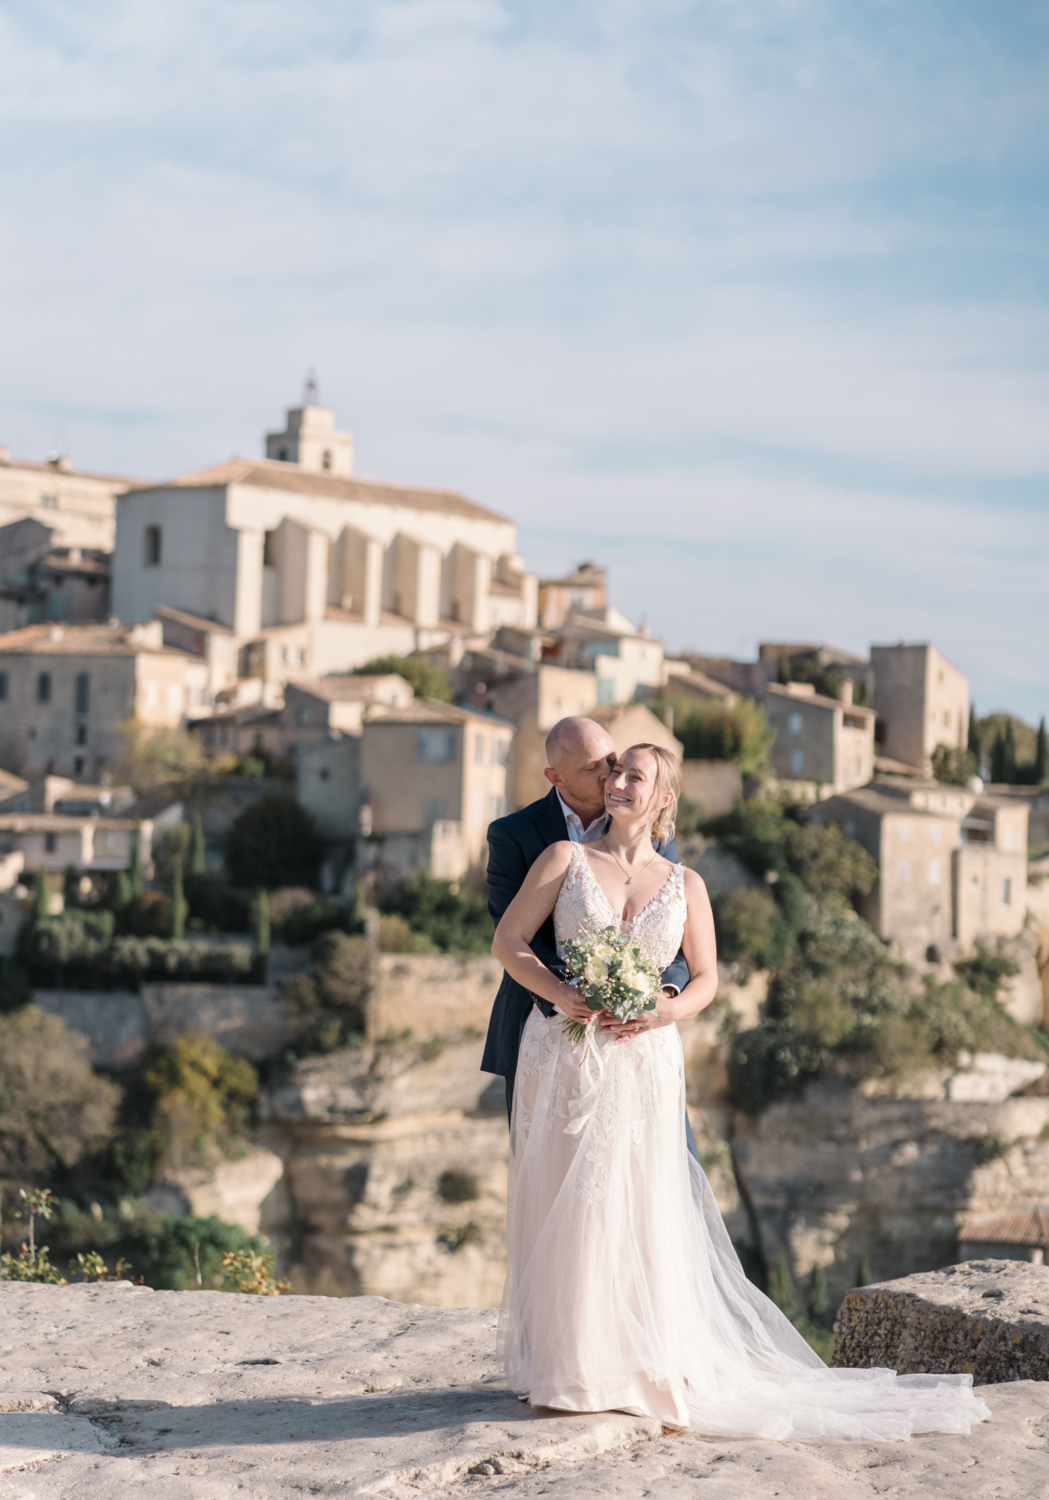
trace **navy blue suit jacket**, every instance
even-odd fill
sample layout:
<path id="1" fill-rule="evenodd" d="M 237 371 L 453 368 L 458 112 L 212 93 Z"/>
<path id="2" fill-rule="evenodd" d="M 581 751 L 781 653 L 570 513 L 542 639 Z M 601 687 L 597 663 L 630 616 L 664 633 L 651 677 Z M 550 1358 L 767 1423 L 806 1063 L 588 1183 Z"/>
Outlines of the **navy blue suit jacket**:
<path id="1" fill-rule="evenodd" d="M 496 925 L 517 893 L 530 867 L 549 845 L 568 839 L 568 831 L 555 787 L 546 797 L 488 825 L 489 856 L 487 874 L 489 911 Z M 532 993 L 505 973 L 494 1003 L 480 1070 L 513 1079 L 516 1072 L 520 1040 L 533 1000 Z M 532 951 L 553 972 L 564 975 L 564 967 L 557 955 L 552 914 L 543 924 L 531 942 Z M 664 983 L 683 989 L 690 979 L 684 956 L 680 952 L 663 976 Z M 672 839 L 655 843 L 655 849 L 674 864 L 679 862 L 676 844 Z M 540 1001 L 544 1013 L 550 1014 L 554 1008 Z"/>

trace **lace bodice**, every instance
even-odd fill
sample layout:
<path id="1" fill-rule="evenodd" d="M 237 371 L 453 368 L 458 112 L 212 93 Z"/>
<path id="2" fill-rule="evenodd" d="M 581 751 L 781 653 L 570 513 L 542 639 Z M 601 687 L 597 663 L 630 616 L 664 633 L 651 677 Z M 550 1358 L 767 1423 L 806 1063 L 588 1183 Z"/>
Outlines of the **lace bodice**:
<path id="1" fill-rule="evenodd" d="M 619 924 L 619 918 L 595 876 L 581 844 L 573 844 L 570 865 L 554 908 L 554 926 L 559 956 L 565 939 L 574 937 L 584 929 L 597 929 Z M 683 868 L 674 864 L 661 888 L 632 922 L 630 929 L 645 953 L 651 956 L 662 970 L 673 961 L 681 945 L 687 913 Z"/>

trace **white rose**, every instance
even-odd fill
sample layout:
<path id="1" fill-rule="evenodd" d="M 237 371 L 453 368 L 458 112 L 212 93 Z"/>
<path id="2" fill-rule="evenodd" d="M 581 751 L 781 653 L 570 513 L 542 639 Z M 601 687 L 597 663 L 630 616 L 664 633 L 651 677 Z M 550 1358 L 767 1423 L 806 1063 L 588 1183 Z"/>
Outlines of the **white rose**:
<path id="1" fill-rule="evenodd" d="M 596 988 L 600 988 L 606 984 L 608 979 L 608 967 L 606 962 L 595 954 L 586 963 L 583 976 L 586 983 Z"/>

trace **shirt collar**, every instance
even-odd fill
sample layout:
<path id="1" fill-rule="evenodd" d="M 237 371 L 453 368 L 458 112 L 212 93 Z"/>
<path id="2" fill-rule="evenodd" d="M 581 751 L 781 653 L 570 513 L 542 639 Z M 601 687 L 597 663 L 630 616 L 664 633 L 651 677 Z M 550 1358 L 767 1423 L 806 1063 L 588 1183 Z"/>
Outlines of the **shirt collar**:
<path id="1" fill-rule="evenodd" d="M 608 819 L 607 813 L 601 812 L 585 830 L 579 817 L 567 804 L 561 794 L 559 788 L 555 788 L 560 806 L 564 815 L 569 838 L 574 843 L 587 843 L 602 837 L 606 830 Z"/>

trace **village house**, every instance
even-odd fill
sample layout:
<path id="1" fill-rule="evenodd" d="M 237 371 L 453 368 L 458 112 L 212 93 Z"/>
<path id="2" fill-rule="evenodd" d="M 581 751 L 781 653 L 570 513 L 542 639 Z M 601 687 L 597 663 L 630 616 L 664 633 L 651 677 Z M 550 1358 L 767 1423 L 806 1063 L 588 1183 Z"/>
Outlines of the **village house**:
<path id="1" fill-rule="evenodd" d="M 107 619 L 109 615 L 109 552 L 55 544 L 56 530 L 29 517 L 0 527 L 0 633 L 45 620 L 78 622 Z"/>
<path id="2" fill-rule="evenodd" d="M 562 626 L 570 614 L 577 611 L 602 611 L 608 607 L 608 571 L 591 562 L 583 562 L 570 574 L 560 579 L 540 580 L 538 592 L 539 623 L 544 630 L 557 630 Z"/>
<path id="3" fill-rule="evenodd" d="M 284 704 L 281 714 L 282 754 L 294 755 L 337 734 L 360 736 L 366 715 L 373 704 L 399 708 L 407 708 L 413 702 L 413 689 L 400 675 L 391 674 L 348 675 L 293 680 L 285 685 Z"/>
<path id="4" fill-rule="evenodd" d="M 407 874 L 412 869 L 427 869 L 445 878 L 456 879 L 485 858 L 487 825 L 507 811 L 507 770 L 514 725 L 495 715 L 423 698 L 405 707 L 375 707 L 363 721 L 360 745 L 360 856 L 365 866 L 378 862 Z"/>
<path id="5" fill-rule="evenodd" d="M 782 686 L 772 682 L 766 687 L 765 704 L 768 725 L 777 732 L 769 757 L 775 774 L 781 779 L 807 782 L 834 793 L 866 784 L 874 773 L 874 709 L 853 705 L 851 679 L 845 678 L 842 682 L 840 699 L 819 695 L 811 684 L 792 682 Z"/>
<path id="6" fill-rule="evenodd" d="M 663 690 L 665 678 L 663 642 L 648 635 L 647 623 L 639 629 L 615 608 L 610 606 L 601 609 L 572 611 L 557 630 L 554 644 L 543 651 L 543 661 L 573 670 L 593 673 L 597 680 L 597 703 L 608 705 L 628 702 L 638 696 L 638 688 Z"/>
<path id="7" fill-rule="evenodd" d="M 122 476 L 103 474 L 76 468 L 67 456 L 56 455 L 43 463 L 14 459 L 6 446 L 0 444 L 0 526 L 26 518 L 34 519 L 54 532 L 54 546 L 79 547 L 108 553 L 112 549 L 115 531 L 116 499 L 138 481 Z"/>
<path id="8" fill-rule="evenodd" d="M 115 763 L 121 748 L 121 724 L 132 717 L 149 727 L 180 728 L 189 712 L 206 701 L 205 669 L 194 657 L 163 645 L 160 622 L 135 625 L 97 624 L 79 625 L 39 624 L 0 636 L 0 765 L 28 779 L 51 772 L 86 780 Z"/>
<path id="9" fill-rule="evenodd" d="M 267 436 L 265 459 L 237 459 L 124 494 L 118 504 L 113 574 L 113 607 L 120 619 L 141 620 L 160 615 L 168 642 L 185 646 L 186 632 L 195 631 L 205 660 L 211 658 L 210 632 L 228 635 L 223 670 L 228 674 L 230 648 L 236 653 L 236 679 L 260 699 L 295 675 L 323 676 L 362 664 L 379 655 L 402 654 L 461 635 L 482 637 L 504 625 L 535 627 L 538 585 L 517 554 L 514 522 L 454 492 L 355 478 L 352 473 L 352 438 L 334 428 L 334 413 L 311 403 L 289 412 L 284 431 Z M 161 611 L 178 611 L 179 622 Z"/>
<path id="10" fill-rule="evenodd" d="M 38 875 L 41 871 L 54 874 L 73 869 L 81 875 L 130 869 L 133 862 L 136 829 L 139 834 L 142 858 L 147 862 L 151 854 L 152 822 L 131 819 L 102 817 L 92 814 L 30 813 L 0 813 L 0 879 L 12 886 L 23 873 Z"/>
<path id="11" fill-rule="evenodd" d="M 862 912 L 880 938 L 898 945 L 908 963 L 933 962 L 944 956 L 969 949 L 975 940 L 1015 937 L 1023 930 L 1026 911 L 1027 873 L 1027 806 L 1015 801 L 923 779 L 878 775 L 871 784 L 819 802 L 810 815 L 815 823 L 835 822 L 866 848 L 878 865 L 878 880 Z"/>
<path id="12" fill-rule="evenodd" d="M 901 644 L 893 646 L 872 646 L 870 655 L 874 676 L 874 705 L 878 714 L 879 754 L 926 776 L 931 769 L 933 753 L 940 744 L 963 749 L 967 742 L 969 714 L 969 687 L 967 678 L 947 661 L 934 646 L 927 644 Z"/>

